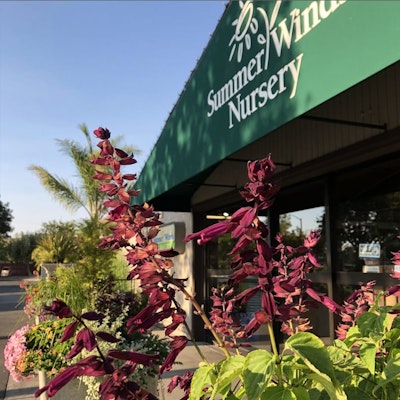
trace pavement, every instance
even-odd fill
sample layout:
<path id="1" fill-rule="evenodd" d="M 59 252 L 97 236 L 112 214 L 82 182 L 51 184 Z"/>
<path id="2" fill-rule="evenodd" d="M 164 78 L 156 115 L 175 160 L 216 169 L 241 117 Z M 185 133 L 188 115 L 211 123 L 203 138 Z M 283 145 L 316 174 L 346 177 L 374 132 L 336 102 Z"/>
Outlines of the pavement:
<path id="1" fill-rule="evenodd" d="M 14 382 L 8 373 L 4 366 L 4 349 L 8 336 L 27 322 L 21 306 L 16 307 L 23 292 L 19 284 L 25 277 L 8 277 L 6 278 L 0 278 L 0 357 L 1 364 L 0 377 L 0 400 L 33 400 L 35 392 L 39 386 L 39 380 L 37 377 L 21 382 Z M 165 372 L 158 383 L 158 396 L 159 400 L 180 400 L 185 393 L 178 387 L 171 393 L 168 393 L 167 389 L 171 378 L 176 375 L 182 375 L 186 370 L 194 371 L 201 360 L 194 346 L 189 344 L 179 355 L 174 366 L 171 371 Z M 223 356 L 221 351 L 213 345 L 206 343 L 198 343 L 199 346 L 206 359 L 210 362 L 214 362 L 220 360 Z M 67 395 L 63 398 L 70 400 L 77 400 L 76 396 Z M 162 335 L 162 331 L 156 331 L 155 333 Z M 47 399 L 43 395 L 40 400 Z M 257 342 L 253 346 L 258 347 Z"/>

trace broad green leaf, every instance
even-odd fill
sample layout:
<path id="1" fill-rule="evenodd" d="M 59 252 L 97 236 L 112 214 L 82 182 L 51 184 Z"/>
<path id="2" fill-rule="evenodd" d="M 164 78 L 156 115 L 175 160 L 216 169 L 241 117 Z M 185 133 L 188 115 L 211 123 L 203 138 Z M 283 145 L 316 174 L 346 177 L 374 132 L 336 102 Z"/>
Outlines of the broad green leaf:
<path id="1" fill-rule="evenodd" d="M 337 347 L 338 341 L 334 341 L 334 345 L 326 347 L 326 351 L 327 350 L 332 363 L 334 367 L 341 370 L 345 370 L 352 369 L 358 366 L 360 366 L 360 362 L 359 358 L 353 356 L 349 349 L 342 341 L 339 348 Z"/>
<path id="2" fill-rule="evenodd" d="M 309 396 L 310 396 L 310 400 L 320 400 L 321 396 L 321 391 L 319 389 L 315 388 L 312 388 L 308 390 Z"/>
<path id="3" fill-rule="evenodd" d="M 269 352 L 265 350 L 255 350 L 247 354 L 243 370 L 243 380 L 244 386 L 248 399 L 258 399 L 270 381 L 274 371 L 275 363 L 273 355 Z"/>
<path id="4" fill-rule="evenodd" d="M 349 387 L 344 389 L 348 399 L 353 400 L 371 400 L 374 398 L 368 393 L 367 393 L 359 388 L 357 387 Z"/>
<path id="5" fill-rule="evenodd" d="M 375 374 L 375 363 L 376 353 L 377 349 L 375 344 L 370 342 L 365 342 L 361 344 L 359 351 L 360 358 L 364 365 L 368 368 L 369 372 L 373 375 Z"/>
<path id="6" fill-rule="evenodd" d="M 202 363 L 196 370 L 193 376 L 191 383 L 191 389 L 190 394 L 188 400 L 199 400 L 204 393 L 203 388 L 211 384 L 215 381 L 215 364 L 208 364 Z"/>
<path id="7" fill-rule="evenodd" d="M 292 390 L 288 388 L 279 387 L 279 386 L 277 387 L 272 387 L 266 388 L 266 389 L 260 398 L 262 400 L 296 400 L 296 396 Z M 256 398 L 253 398 L 249 397 L 249 400 L 256 400 Z"/>
<path id="8" fill-rule="evenodd" d="M 358 317 L 357 324 L 359 328 L 361 334 L 366 337 L 372 337 L 377 335 L 382 336 L 384 333 L 385 328 L 387 328 L 389 319 L 386 313 L 375 314 L 370 312 L 365 312 Z"/>
<path id="9" fill-rule="evenodd" d="M 310 400 L 309 392 L 303 387 L 299 386 L 301 387 L 295 387 L 294 386 L 293 391 L 296 397 L 296 400 Z"/>
<path id="10" fill-rule="evenodd" d="M 339 348 L 345 350 L 349 351 L 349 348 L 345 342 L 341 340 L 337 339 L 335 340 L 334 340 L 330 346 L 331 347 Z"/>
<path id="11" fill-rule="evenodd" d="M 322 385 L 331 400 L 347 400 L 347 396 L 346 395 L 340 388 L 336 388 L 333 384 L 329 377 L 325 377 L 320 374 L 315 373 L 311 373 L 307 375 L 308 379 L 309 379 L 319 383 L 321 385 Z"/>
<path id="12" fill-rule="evenodd" d="M 210 399 L 214 399 L 217 394 L 222 394 L 227 388 L 229 392 L 229 390 L 231 384 L 234 379 L 239 377 L 242 373 L 243 366 L 245 361 L 245 357 L 240 355 L 235 355 L 225 360 L 218 365 L 219 369 L 218 376 L 214 386 L 214 389 L 210 398 Z M 224 396 L 221 398 L 225 398 L 227 396 Z M 228 392 L 224 393 L 227 395 Z"/>
<path id="13" fill-rule="evenodd" d="M 397 352 L 395 356 L 390 359 L 382 372 L 381 377 L 379 378 L 377 387 L 375 388 L 373 392 L 375 392 L 378 388 L 388 384 L 389 383 L 393 381 L 397 380 L 400 386 L 400 352 Z"/>
<path id="14" fill-rule="evenodd" d="M 384 336 L 385 344 L 384 348 L 389 349 L 400 348 L 400 328 L 392 328 L 391 330 L 387 332 Z"/>
<path id="15" fill-rule="evenodd" d="M 345 337 L 344 341 L 348 347 L 351 347 L 352 344 L 360 338 L 362 337 L 362 336 L 358 327 L 359 326 L 353 326 L 348 330 L 346 338 Z"/>
<path id="16" fill-rule="evenodd" d="M 396 328 L 400 328 L 400 316 L 396 316 L 392 322 L 391 328 L 393 329 Z M 398 309 L 398 306 L 397 307 Z"/>
<path id="17" fill-rule="evenodd" d="M 285 347 L 295 352 L 312 371 L 316 373 L 325 375 L 335 382 L 335 376 L 334 369 L 327 350 L 322 340 L 312 333 L 306 332 L 300 332 L 290 337 L 286 342 Z"/>

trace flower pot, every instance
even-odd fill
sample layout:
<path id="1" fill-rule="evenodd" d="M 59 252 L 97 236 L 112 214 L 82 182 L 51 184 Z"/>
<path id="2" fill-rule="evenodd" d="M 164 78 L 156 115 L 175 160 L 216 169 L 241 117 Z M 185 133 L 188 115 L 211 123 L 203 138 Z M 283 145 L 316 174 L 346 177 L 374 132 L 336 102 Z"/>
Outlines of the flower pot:
<path id="1" fill-rule="evenodd" d="M 156 375 L 156 377 L 148 377 L 146 380 L 147 389 L 146 390 L 155 396 L 158 397 L 159 393 L 158 392 L 158 385 L 159 379 Z"/>
<path id="2" fill-rule="evenodd" d="M 60 400 L 85 400 L 86 394 L 86 385 L 78 379 L 74 379 L 58 391 L 51 399 Z M 46 377 L 45 372 L 39 370 L 38 374 L 39 380 L 39 388 L 40 388 L 46 385 Z M 45 400 L 48 398 L 46 392 L 40 396 L 39 400 Z"/>
<path id="3" fill-rule="evenodd" d="M 61 389 L 57 393 L 56 395 L 52 397 L 52 399 L 59 400 L 85 400 L 86 394 L 86 385 L 79 380 L 75 379 L 69 383 Z"/>

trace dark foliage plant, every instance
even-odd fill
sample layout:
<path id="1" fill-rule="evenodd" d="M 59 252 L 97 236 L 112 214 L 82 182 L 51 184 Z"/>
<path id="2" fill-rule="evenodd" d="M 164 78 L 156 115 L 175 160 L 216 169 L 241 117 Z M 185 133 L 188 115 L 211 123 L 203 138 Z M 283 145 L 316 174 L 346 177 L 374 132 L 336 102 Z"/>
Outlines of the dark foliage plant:
<path id="1" fill-rule="evenodd" d="M 313 251 L 320 238 L 319 231 L 312 231 L 298 248 L 286 245 L 282 236 L 278 235 L 276 247 L 268 244 L 268 227 L 258 216 L 271 206 L 280 186 L 274 181 L 274 164 L 269 156 L 264 159 L 248 163 L 248 181 L 240 192 L 246 204 L 235 212 L 230 218 L 187 236 L 186 241 L 196 240 L 199 246 L 228 233 L 235 243 L 229 254 L 232 272 L 227 283 L 211 292 L 212 308 L 209 316 L 186 287 L 186 279 L 174 277 L 173 268 L 174 250 L 159 250 L 154 240 L 162 223 L 157 212 L 150 204 L 136 205 L 133 198 L 140 192 L 128 184 L 136 179 L 136 174 L 124 174 L 121 169 L 136 162 L 134 158 L 111 144 L 108 129 L 99 128 L 94 133 L 99 141 L 100 154 L 91 162 L 100 168 L 93 178 L 102 181 L 100 191 L 109 197 L 103 205 L 109 209 L 108 218 L 112 224 L 112 234 L 101 241 L 100 248 L 125 249 L 127 260 L 131 268 L 128 279 L 138 279 L 143 292 L 148 298 L 147 305 L 127 320 L 127 333 L 146 332 L 162 322 L 171 350 L 159 370 L 159 374 L 170 370 L 178 355 L 190 341 L 197 346 L 187 324 L 185 311 L 175 295 L 179 292 L 189 301 L 222 352 L 222 361 L 211 364 L 199 353 L 202 360 L 194 374 L 190 372 L 173 378 L 169 387 L 170 391 L 179 386 L 184 392 L 183 399 L 246 399 L 250 400 L 279 399 L 318 400 L 329 399 L 377 399 L 398 400 L 400 392 L 400 306 L 381 306 L 381 300 L 387 297 L 400 295 L 400 284 L 381 294 L 374 294 L 373 283 L 364 284 L 341 306 L 315 288 L 309 275 L 321 267 Z M 50 397 L 71 380 L 82 375 L 102 377 L 98 399 L 156 399 L 154 395 L 141 388 L 129 377 L 138 365 L 151 365 L 158 356 L 130 351 L 109 350 L 105 355 L 100 351 L 98 341 L 118 341 L 112 335 L 100 332 L 94 334 L 86 324 L 86 320 L 99 320 L 104 316 L 96 310 L 73 316 L 69 306 L 58 299 L 46 311 L 59 318 L 74 317 L 74 321 L 66 327 L 62 340 L 68 340 L 76 334 L 76 342 L 67 358 L 72 359 L 83 349 L 92 350 L 98 348 L 98 355 L 85 358 L 69 367 L 36 393 L 36 397 L 46 390 Z M 328 346 L 310 332 L 311 326 L 305 314 L 310 308 L 321 304 L 340 316 L 342 321 L 338 328 L 338 339 Z M 266 326 L 272 351 L 260 349 L 241 352 L 247 341 L 262 326 Z M 245 326 L 239 325 L 233 314 L 255 296 L 261 298 L 259 309 Z M 279 322 L 282 332 L 288 336 L 280 351 L 275 339 L 274 322 Z M 241 283 L 249 277 L 255 278 L 256 284 L 239 292 Z M 395 263 L 400 263 L 400 252 L 394 255 Z"/>

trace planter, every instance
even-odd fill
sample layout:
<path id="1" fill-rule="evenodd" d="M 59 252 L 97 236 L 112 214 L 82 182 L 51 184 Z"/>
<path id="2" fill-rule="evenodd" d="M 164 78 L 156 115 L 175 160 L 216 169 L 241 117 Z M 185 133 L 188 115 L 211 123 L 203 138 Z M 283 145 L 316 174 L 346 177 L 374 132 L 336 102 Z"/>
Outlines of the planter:
<path id="1" fill-rule="evenodd" d="M 74 379 L 74 380 L 70 382 L 65 386 L 58 391 L 51 399 L 60 400 L 85 400 L 86 394 L 86 385 L 78 379 Z M 39 380 L 39 388 L 40 388 L 46 385 L 46 377 L 45 372 L 39 370 L 38 374 Z M 47 393 L 43 393 L 39 399 L 42 400 L 48 400 Z"/>
<path id="2" fill-rule="evenodd" d="M 149 377 L 146 381 L 147 388 L 146 390 L 155 396 L 158 397 L 159 393 L 158 392 L 158 386 L 159 378 L 157 377 Z"/>
<path id="3" fill-rule="evenodd" d="M 61 389 L 57 393 L 52 399 L 59 400 L 84 400 L 86 396 L 86 385 L 79 380 L 78 379 L 74 379 L 73 381 L 69 383 Z"/>

